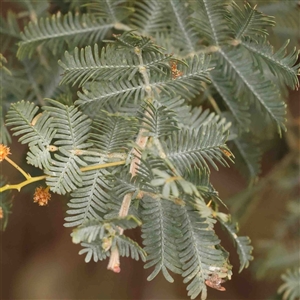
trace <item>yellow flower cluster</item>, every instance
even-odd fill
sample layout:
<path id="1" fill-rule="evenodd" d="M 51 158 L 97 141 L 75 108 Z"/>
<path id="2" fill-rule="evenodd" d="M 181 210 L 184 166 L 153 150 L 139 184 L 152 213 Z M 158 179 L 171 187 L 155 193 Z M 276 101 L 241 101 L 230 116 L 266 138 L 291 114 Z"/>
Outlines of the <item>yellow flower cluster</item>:
<path id="1" fill-rule="evenodd" d="M 50 200 L 51 196 L 51 194 L 49 192 L 49 187 L 46 188 L 42 187 L 37 187 L 34 194 L 34 203 L 38 203 L 39 206 L 43 206 L 47 205 L 49 200 Z"/>
<path id="2" fill-rule="evenodd" d="M 4 218 L 3 217 L 3 210 L 1 206 L 0 208 L 0 219 Z"/>
<path id="3" fill-rule="evenodd" d="M 0 162 L 1 162 L 10 154 L 11 154 L 10 152 L 10 148 L 2 144 L 0 144 Z"/>

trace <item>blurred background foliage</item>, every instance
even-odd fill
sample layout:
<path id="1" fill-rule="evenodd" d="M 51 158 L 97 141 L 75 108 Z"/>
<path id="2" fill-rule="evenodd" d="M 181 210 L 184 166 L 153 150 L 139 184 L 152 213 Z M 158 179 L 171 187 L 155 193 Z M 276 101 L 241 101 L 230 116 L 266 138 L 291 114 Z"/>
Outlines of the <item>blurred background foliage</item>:
<path id="1" fill-rule="evenodd" d="M 174 285 L 168 284 L 160 277 L 149 283 L 141 262 L 134 263 L 124 260 L 122 273 L 118 275 L 105 270 L 105 264 L 85 263 L 82 257 L 77 255 L 78 250 L 69 237 L 70 230 L 63 228 L 63 221 L 66 205 L 59 196 L 53 197 L 49 206 L 41 208 L 32 203 L 31 187 L 23 190 L 13 198 L 10 194 L 1 194 L 1 205 L 10 210 L 13 203 L 13 212 L 7 225 L 7 218 L 2 219 L 2 228 L 7 227 L 1 235 L 1 266 L 2 274 L 0 288 L 2 299 L 155 299 L 185 299 L 185 288 L 182 284 Z M 282 138 L 268 140 L 262 162 L 262 170 L 259 182 L 249 185 L 234 168 L 213 172 L 212 180 L 221 197 L 230 208 L 235 219 L 240 222 L 241 233 L 251 237 L 254 247 L 255 262 L 245 272 L 226 284 L 227 293 L 212 290 L 209 299 L 300 299 L 300 233 L 299 229 L 300 215 L 300 174 L 299 170 L 300 132 L 300 115 L 299 92 L 287 92 L 288 116 L 287 131 Z M 1 60 L 1 89 L 0 93 L 1 115 L 4 116 L 10 104 L 19 100 L 24 99 L 42 104 L 44 98 L 60 98 L 64 94 L 69 95 L 61 100 L 68 103 L 72 102 L 72 91 L 65 86 L 58 86 L 61 71 L 57 62 L 57 57 L 50 52 L 46 55 L 40 51 L 31 59 L 20 61 L 15 58 L 21 30 L 27 22 L 60 11 L 64 13 L 71 9 L 76 10 L 85 1 L 77 0 L 49 1 L 24 0 L 15 2 L 2 1 L 1 6 L 0 32 Z M 288 38 L 290 50 L 295 46 L 299 47 L 300 35 L 300 2 L 295 0 L 250 0 L 251 5 L 258 4 L 258 9 L 264 13 L 275 17 L 276 25 L 270 33 L 272 44 L 278 49 Z M 0 142 L 11 145 L 11 150 L 18 163 L 25 161 L 24 152 L 25 148 L 16 142 L 5 128 L 2 117 Z M 19 181 L 19 173 L 1 163 L 1 187 L 5 177 L 10 177 L 12 182 Z M 239 264 L 232 257 L 235 270 Z M 138 234 L 133 231 L 132 237 L 138 240 Z M 26 166 L 27 170 L 34 172 L 33 168 Z M 237 4 L 243 4 L 243 0 L 237 0 Z M 226 245 L 230 251 L 231 245 Z M 87 9 L 84 5 L 81 10 Z"/>

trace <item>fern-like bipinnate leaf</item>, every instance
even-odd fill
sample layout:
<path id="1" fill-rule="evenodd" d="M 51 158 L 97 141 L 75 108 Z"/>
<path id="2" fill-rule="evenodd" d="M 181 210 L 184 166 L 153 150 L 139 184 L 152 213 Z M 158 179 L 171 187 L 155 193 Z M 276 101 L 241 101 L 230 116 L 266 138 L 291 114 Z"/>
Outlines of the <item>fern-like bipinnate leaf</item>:
<path id="1" fill-rule="evenodd" d="M 300 295 L 300 289 L 299 285 L 300 279 L 300 268 L 295 268 L 292 270 L 288 269 L 281 277 L 284 282 L 278 289 L 278 293 L 283 294 L 282 297 L 283 300 L 294 300 L 299 299 Z"/>
<path id="2" fill-rule="evenodd" d="M 187 104 L 185 100 L 181 97 L 180 96 L 176 96 L 172 97 L 166 95 L 156 99 L 160 105 L 166 107 L 171 111 L 173 111 L 176 115 L 176 119 L 179 127 L 190 126 L 191 124 L 190 120 L 191 118 L 195 121 L 192 117 L 191 106 Z"/>
<path id="3" fill-rule="evenodd" d="M 211 1 L 207 1 L 203 0 L 196 3 L 198 15 L 204 17 L 195 19 L 195 26 L 201 35 L 209 37 L 208 42 L 212 45 L 216 45 L 221 47 L 213 56 L 218 60 L 214 61 L 216 68 L 223 73 L 219 80 L 215 77 L 214 83 L 228 81 L 234 91 L 235 98 L 238 99 L 245 96 L 240 92 L 250 95 L 250 100 L 257 105 L 258 110 L 262 111 L 265 115 L 276 123 L 279 133 L 285 129 L 285 106 L 279 95 L 279 91 L 271 81 L 267 79 L 262 75 L 255 74 L 255 67 L 248 64 L 245 65 L 243 57 L 248 54 L 240 48 L 231 49 L 227 46 L 225 46 L 224 41 L 228 46 L 228 41 L 232 38 L 241 39 L 245 37 L 254 37 L 256 33 L 264 37 L 267 33 L 265 28 L 274 24 L 274 20 L 260 13 L 249 5 L 245 5 L 244 9 L 239 8 L 237 5 L 233 4 L 233 12 L 230 12 L 226 6 L 227 2 Z M 224 91 L 228 91 L 223 84 L 223 95 L 226 105 L 230 107 L 227 95 Z M 234 106 L 231 104 L 231 111 L 234 112 Z M 237 117 L 237 111 L 235 108 L 235 114 Z M 222 92 L 219 86 L 219 92 Z M 292 79 L 288 79 L 290 83 Z M 292 58 L 295 55 L 291 54 Z M 206 21 L 206 24 L 202 24 Z"/>
<path id="4" fill-rule="evenodd" d="M 82 176 L 82 186 L 71 193 L 71 199 L 68 205 L 70 209 L 66 211 L 68 215 L 65 219 L 65 227 L 71 227 L 81 225 L 89 220 L 97 219 L 102 220 L 103 216 L 109 211 L 108 204 L 111 200 L 111 193 L 113 186 L 111 178 L 111 173 L 107 170 L 98 169 L 85 172 Z M 110 157 L 113 159 L 113 155 L 118 155 L 119 159 L 126 157 L 126 153 L 127 147 L 125 142 L 130 141 L 137 131 L 137 128 L 134 124 L 135 120 L 130 118 L 115 115 L 111 115 L 105 112 L 101 112 L 94 121 L 92 125 L 92 130 L 88 142 L 93 144 L 93 148 L 89 148 L 89 153 L 93 153 L 97 154 L 96 156 L 90 155 L 85 155 L 85 160 L 92 164 L 98 164 L 108 162 Z"/>
<path id="5" fill-rule="evenodd" d="M 82 155 L 80 151 L 92 145 L 91 143 L 86 142 L 88 138 L 88 134 L 90 131 L 91 120 L 74 106 L 68 106 L 51 99 L 47 99 L 48 102 L 54 106 L 45 106 L 43 109 L 50 113 L 51 116 L 53 117 L 52 126 L 57 129 L 55 137 L 55 145 L 71 150 L 77 154 Z"/>
<path id="6" fill-rule="evenodd" d="M 230 125 L 225 118 L 222 118 L 218 115 L 212 112 L 208 109 L 205 110 L 201 107 L 195 107 L 191 108 L 191 106 L 186 103 L 186 101 L 179 96 L 175 97 L 165 96 L 158 99 L 157 98 L 157 102 L 164 107 L 166 107 L 171 111 L 175 113 L 174 117 L 177 123 L 177 125 L 180 129 L 184 128 L 188 130 L 193 129 L 199 129 L 202 125 L 217 124 L 220 128 L 223 128 L 223 132 L 225 132 L 229 129 Z"/>
<path id="7" fill-rule="evenodd" d="M 37 119 L 35 124 L 33 124 L 37 132 L 41 133 L 35 136 L 34 141 L 32 138 L 29 144 L 29 150 L 30 150 L 27 154 L 27 162 L 33 165 L 42 169 L 49 169 L 50 165 L 51 157 L 50 152 L 52 147 L 51 143 L 57 131 L 53 128 L 51 126 L 53 119 L 48 112 L 44 112 L 40 115 L 36 115 Z M 42 135 L 43 139 L 39 139 Z"/>
<path id="8" fill-rule="evenodd" d="M 100 170 L 92 170 L 88 171 L 81 175 L 82 181 L 82 186 L 78 188 L 71 193 L 71 199 L 68 204 L 69 209 L 67 211 L 68 216 L 65 219 L 66 223 L 63 225 L 66 227 L 72 227 L 81 225 L 87 221 L 97 219 L 102 220 L 103 216 L 108 210 L 107 203 L 109 202 L 110 198 L 109 192 L 111 188 L 110 181 L 105 178 L 110 173 Z"/>
<path id="9" fill-rule="evenodd" d="M 101 242 L 95 241 L 96 242 L 86 243 L 81 243 L 81 246 L 84 248 L 79 251 L 79 255 L 85 254 L 85 261 L 86 263 L 90 262 L 92 258 L 94 262 L 102 261 L 103 260 L 110 256 L 110 252 L 103 249 Z"/>
<path id="10" fill-rule="evenodd" d="M 218 204 L 219 205 L 220 204 L 226 208 L 227 208 L 226 204 L 220 199 L 218 193 L 213 186 L 210 181 L 210 174 L 208 170 L 204 169 L 194 169 L 190 171 L 184 173 L 184 178 L 196 187 L 200 194 L 204 199 L 212 200 Z"/>
<path id="11" fill-rule="evenodd" d="M 166 20 L 166 5 L 165 1 L 148 0 L 146 1 L 135 1 L 134 6 L 135 11 L 130 19 L 133 26 L 137 28 L 140 33 L 147 36 L 152 36 L 158 32 L 163 32 L 167 30 L 168 20 Z"/>
<path id="12" fill-rule="evenodd" d="M 220 46 L 221 45 L 228 42 L 229 39 L 233 37 L 233 33 L 231 29 L 228 25 L 228 20 L 230 15 L 227 9 L 227 6 L 229 2 L 228 0 L 221 1 L 215 0 L 200 0 L 191 3 L 194 7 L 195 14 L 193 17 L 193 23 L 197 33 L 202 37 L 206 39 L 210 45 Z"/>
<path id="13" fill-rule="evenodd" d="M 125 175 L 122 174 L 115 178 L 115 182 L 113 191 L 113 195 L 114 195 L 116 199 L 123 199 L 124 196 L 129 193 L 133 193 L 135 195 L 139 188 L 139 183 L 138 178 L 134 177 L 135 178 L 131 178 L 131 176 L 126 174 L 127 175 Z M 118 208 L 119 210 L 120 203 L 118 203 Z"/>
<path id="14" fill-rule="evenodd" d="M 78 92 L 79 99 L 74 104 L 81 105 L 89 104 L 98 109 L 102 107 L 109 101 L 115 101 L 122 104 L 126 103 L 130 99 L 134 99 L 134 105 L 141 105 L 141 100 L 146 97 L 148 91 L 150 87 L 158 99 L 161 95 L 175 96 L 180 95 L 186 99 L 192 99 L 200 92 L 199 81 L 209 82 L 208 73 L 211 69 L 209 59 L 203 56 L 194 56 L 181 65 L 178 71 L 180 76 L 173 76 L 168 63 L 172 61 L 170 55 L 164 56 L 159 48 L 151 42 L 149 38 L 143 37 L 139 38 L 131 33 L 126 33 L 116 37 L 117 41 L 115 42 L 116 48 L 128 53 L 128 55 L 123 55 L 123 65 L 131 66 L 136 65 L 130 73 L 129 78 L 123 76 L 116 82 L 108 81 L 101 77 L 101 81 L 86 84 L 82 92 Z M 136 70 L 141 70 L 145 67 L 157 76 L 150 76 L 149 83 L 145 84 Z M 135 51 L 136 47 L 140 47 L 141 54 L 143 58 L 143 65 L 134 58 L 136 55 Z M 86 79 L 90 79 L 91 74 L 84 71 L 79 75 Z M 106 51 L 102 51 L 101 55 L 105 55 Z M 73 59 L 68 56 L 71 64 Z"/>
<path id="15" fill-rule="evenodd" d="M 36 133 L 31 123 L 38 111 L 38 107 L 33 103 L 27 102 L 23 101 L 11 105 L 10 109 L 7 114 L 6 118 L 6 126 L 16 126 L 10 130 L 14 131 L 14 136 L 22 135 L 18 141 L 22 143 L 27 143 L 27 140 L 32 138 L 35 139 Z"/>
<path id="16" fill-rule="evenodd" d="M 153 105 L 149 103 L 144 110 L 145 114 L 141 120 L 143 129 L 144 127 L 147 131 L 147 135 L 152 136 L 157 138 L 163 136 L 168 135 L 172 132 L 178 130 L 176 119 L 176 114 L 165 107 L 161 106 L 157 108 Z"/>
<path id="17" fill-rule="evenodd" d="M 195 167 L 200 168 L 205 168 L 209 171 L 209 167 L 206 161 L 208 161 L 217 171 L 218 169 L 215 161 L 220 163 L 221 165 L 228 166 L 228 163 L 223 156 L 224 154 L 222 150 L 225 150 L 231 153 L 225 144 L 227 137 L 226 133 L 224 133 L 221 126 L 217 126 L 217 124 L 210 124 L 207 126 L 201 126 L 199 130 L 183 130 L 174 133 L 167 139 L 165 149 L 166 156 L 182 171 L 188 169 L 190 170 Z M 226 157 L 231 160 L 229 156 Z"/>
<path id="18" fill-rule="evenodd" d="M 94 0 L 86 5 L 93 14 L 98 18 L 103 18 L 105 19 L 107 23 L 113 23 L 117 27 L 117 23 L 121 22 L 123 19 L 127 18 L 133 13 L 134 9 L 128 5 L 128 1 L 126 0 L 117 0 L 119 1 L 111 0 Z"/>
<path id="19" fill-rule="evenodd" d="M 73 190 L 82 185 L 82 173 L 79 166 L 85 166 L 86 164 L 79 156 L 83 154 L 83 151 L 92 144 L 87 142 L 90 129 L 91 120 L 74 106 L 67 106 L 53 100 L 49 99 L 47 100 L 54 106 L 43 106 L 44 110 L 49 113 L 53 118 L 51 125 L 56 131 L 54 145 L 58 146 L 58 153 L 55 153 L 49 169 L 44 172 L 50 176 L 45 180 L 52 191 L 60 194 L 64 194 Z"/>
<path id="20" fill-rule="evenodd" d="M 52 126 L 53 119 L 48 112 L 37 114 L 39 108 L 32 103 L 22 101 L 11 105 L 10 109 L 7 114 L 7 120 L 6 124 L 9 126 L 15 126 L 10 130 L 15 131 L 14 135 L 22 135 L 19 141 L 24 144 L 28 144 L 29 148 L 27 155 L 27 162 L 42 169 L 49 169 L 51 160 L 50 152 L 52 147 L 51 143 L 57 131 Z"/>
<path id="21" fill-rule="evenodd" d="M 136 119 L 128 117 L 124 117 L 119 114 L 110 114 L 103 111 L 97 116 L 93 122 L 92 126 L 92 130 L 89 141 L 92 142 L 95 148 L 102 153 L 107 155 L 115 153 L 121 153 L 125 154 L 129 147 L 126 144 L 130 142 L 137 133 L 138 128 Z"/>
<path id="22" fill-rule="evenodd" d="M 46 146 L 46 148 L 43 144 L 39 143 L 40 144 L 36 145 L 30 147 L 30 151 L 28 151 L 26 159 L 28 163 L 29 164 L 30 164 L 41 169 L 48 169 L 50 168 L 51 158 L 50 152 L 51 146 L 50 147 Z"/>
<path id="23" fill-rule="evenodd" d="M 141 221 L 135 217 L 130 215 L 125 216 L 127 217 L 122 218 L 108 219 L 100 221 L 95 219 L 90 221 L 86 222 L 74 229 L 71 235 L 74 243 L 88 242 L 89 243 L 93 242 L 98 239 L 98 240 L 102 240 L 103 238 L 113 234 L 119 231 L 118 226 L 123 229 L 132 229 L 137 227 L 141 225 Z"/>
<path id="24" fill-rule="evenodd" d="M 106 257 L 110 255 L 110 249 L 118 249 L 119 255 L 122 257 L 131 257 L 132 259 L 146 261 L 146 253 L 136 242 L 129 238 L 123 235 L 120 235 L 117 233 L 118 229 L 114 230 L 114 229 L 104 225 L 98 230 L 100 228 L 86 228 L 85 234 L 87 231 L 91 231 L 93 233 L 88 233 L 89 237 L 94 237 L 93 235 L 97 236 L 101 236 L 90 242 L 86 243 L 81 243 L 81 246 L 86 247 L 80 251 L 79 254 L 86 254 L 85 262 L 89 262 L 93 256 L 95 262 L 105 259 Z M 82 227 L 79 232 L 75 232 L 74 238 L 76 243 L 78 242 L 77 238 L 82 238 L 83 231 L 82 232 Z M 121 223 L 124 225 L 125 220 Z"/>
<path id="25" fill-rule="evenodd" d="M 251 255 L 253 248 L 250 243 L 251 243 L 251 240 L 246 236 L 239 236 L 237 235 L 238 231 L 238 227 L 237 224 L 234 224 L 229 221 L 227 222 L 224 221 L 220 218 L 217 219 L 226 230 L 231 237 L 233 241 L 236 246 L 239 257 L 240 265 L 239 271 L 240 273 L 243 269 L 248 267 L 251 260 L 253 260 L 253 256 Z"/>
<path id="26" fill-rule="evenodd" d="M 196 31 L 192 24 L 191 17 L 193 11 L 190 6 L 189 2 L 185 2 L 176 0 L 169 0 L 164 2 L 170 7 L 168 15 L 173 17 L 169 20 L 171 20 L 171 31 L 170 35 L 176 49 L 181 49 L 180 54 L 183 55 L 194 53 L 196 53 L 196 51 L 199 39 L 199 36 Z"/>
<path id="27" fill-rule="evenodd" d="M 140 258 L 145 262 L 146 253 L 136 242 L 125 236 L 120 234 L 120 229 L 131 229 L 141 225 L 141 221 L 135 217 L 128 214 L 125 218 L 118 217 L 113 219 L 99 220 L 99 218 L 88 221 L 76 228 L 71 235 L 74 243 L 84 242 L 81 245 L 87 248 L 81 250 L 80 254 L 87 253 L 85 260 L 88 263 L 93 255 L 94 261 L 101 260 L 109 256 L 109 250 L 117 247 L 119 252 L 120 256 L 131 257 L 132 259 L 139 260 Z"/>
<path id="28" fill-rule="evenodd" d="M 38 45 L 43 45 L 49 49 L 55 54 L 60 53 L 65 46 L 66 41 L 70 47 L 81 45 L 84 43 L 92 44 L 101 41 L 105 36 L 108 30 L 112 28 L 113 24 L 108 23 L 103 19 L 97 18 L 91 14 L 79 15 L 77 12 L 74 16 L 70 11 L 67 15 L 62 15 L 58 13 L 52 17 L 42 18 L 36 21 L 31 21 L 21 34 L 22 41 L 19 42 L 19 48 L 17 54 L 18 59 L 23 59 L 26 57 L 31 57 Z"/>
<path id="29" fill-rule="evenodd" d="M 74 103 L 77 105 L 87 105 L 91 106 L 92 104 L 93 109 L 102 109 L 106 105 L 108 101 L 115 101 L 123 105 L 125 104 L 127 99 L 134 98 L 137 104 L 139 99 L 143 99 L 146 95 L 144 88 L 144 82 L 140 79 L 135 79 L 131 81 L 113 82 L 102 82 L 92 83 L 88 89 L 84 89 L 83 92 L 78 92 L 79 99 Z"/>
<path id="30" fill-rule="evenodd" d="M 121 257 L 131 257 L 132 259 L 146 261 L 146 254 L 144 250 L 135 242 L 129 238 L 125 236 L 115 236 L 112 242 L 111 247 L 118 247 L 118 250 Z M 110 251 L 105 250 L 106 244 L 106 240 L 104 243 L 100 241 L 96 241 L 89 243 L 81 243 L 81 246 L 85 248 L 79 251 L 79 254 L 86 254 L 85 262 L 90 262 L 92 258 L 94 262 L 102 261 L 103 260 L 110 256 Z"/>
<path id="31" fill-rule="evenodd" d="M 285 122 L 286 105 L 281 98 L 280 92 L 273 82 L 267 79 L 261 74 L 256 71 L 251 65 L 253 63 L 245 63 L 241 55 L 246 54 L 240 51 L 234 51 L 234 49 L 228 49 L 224 50 L 220 50 L 219 53 L 220 64 L 223 65 L 224 76 L 228 78 L 231 81 L 235 83 L 235 94 L 237 98 L 246 96 L 256 107 L 265 116 L 276 124 L 279 134 L 282 130 L 286 131 Z"/>
<path id="32" fill-rule="evenodd" d="M 300 11 L 299 6 L 297 0 L 270 0 L 259 3 L 259 9 L 264 15 L 275 16 L 276 26 L 272 28 L 272 32 L 274 33 L 272 37 L 272 44 L 282 45 L 282 40 L 290 39 L 293 46 L 298 46 L 299 44 L 300 33 L 299 28 L 299 23 Z M 257 2 L 252 0 L 248 2 L 254 3 Z"/>
<path id="33" fill-rule="evenodd" d="M 256 6 L 252 7 L 249 3 L 245 3 L 243 7 L 238 6 L 233 0 L 232 5 L 232 15 L 235 17 L 231 19 L 231 25 L 235 34 L 235 39 L 240 39 L 243 37 L 249 37 L 256 38 L 259 36 L 264 36 L 268 35 L 267 28 L 275 25 L 274 17 L 268 16 L 260 12 L 256 8 Z"/>
<path id="34" fill-rule="evenodd" d="M 82 173 L 78 165 L 86 165 L 81 159 L 79 159 L 77 155 L 66 150 L 63 148 L 59 150 L 61 154 L 54 154 L 54 158 L 51 162 L 50 168 L 44 172 L 49 175 L 46 180 L 47 184 L 53 192 L 63 195 L 76 189 L 82 185 Z"/>
<path id="35" fill-rule="evenodd" d="M 289 41 L 282 45 L 282 47 L 274 53 L 273 47 L 269 44 L 266 38 L 259 38 L 258 42 L 250 39 L 243 39 L 241 43 L 249 52 L 255 64 L 260 70 L 262 73 L 265 72 L 265 65 L 269 68 L 275 77 L 277 77 L 280 81 L 284 83 L 292 89 L 298 88 L 299 84 L 298 77 L 297 77 L 300 64 L 296 64 L 298 59 L 299 51 L 295 48 L 287 55 L 287 48 Z"/>
<path id="36" fill-rule="evenodd" d="M 222 276 L 219 277 L 227 277 L 226 259 L 221 250 L 215 248 L 221 242 L 214 233 L 212 220 L 208 218 L 202 218 L 200 213 L 193 205 L 187 204 L 182 209 L 182 213 L 180 217 L 181 221 L 181 231 L 182 237 L 176 240 L 178 247 L 180 261 L 182 264 L 184 283 L 189 283 L 187 287 L 188 295 L 194 300 L 201 292 L 201 299 L 206 299 L 207 295 L 207 290 L 205 282 L 209 277 L 212 274 L 216 272 Z"/>
<path id="37" fill-rule="evenodd" d="M 157 52 L 162 53 L 162 47 L 158 46 L 159 45 L 154 44 L 150 37 L 143 36 L 136 34 L 131 31 L 128 31 L 118 35 L 113 35 L 115 39 L 116 40 L 106 41 L 108 42 L 116 44 L 119 49 L 125 49 L 129 50 L 134 51 L 138 48 L 139 49 L 138 53 L 145 52 Z"/>
<path id="38" fill-rule="evenodd" d="M 203 110 L 203 108 L 201 107 L 195 107 L 193 108 L 192 108 L 189 114 L 185 118 L 183 121 L 184 128 L 189 129 L 193 129 L 197 130 L 203 126 L 207 126 L 216 125 L 218 128 L 220 130 L 226 135 L 231 125 L 229 122 L 227 122 L 225 118 L 223 118 L 219 115 L 213 112 L 212 112 L 208 109 Z"/>
<path id="39" fill-rule="evenodd" d="M 138 71 L 137 67 L 138 63 L 137 57 L 130 55 L 126 52 L 120 51 L 116 55 L 116 47 L 109 45 L 101 50 L 100 56 L 98 46 L 96 43 L 93 50 L 90 46 L 81 49 L 75 48 L 74 50 L 74 54 L 70 54 L 69 52 L 65 52 L 65 58 L 66 62 L 58 61 L 64 70 L 64 74 L 60 84 L 66 84 L 71 83 L 74 85 L 78 83 L 79 87 L 88 81 L 93 81 L 101 77 L 101 80 L 107 80 L 111 81 L 119 78 L 133 76 Z"/>
<path id="40" fill-rule="evenodd" d="M 186 99 L 193 99 L 196 95 L 200 93 L 199 81 L 209 82 L 207 72 L 210 70 L 209 65 L 209 60 L 202 57 L 195 56 L 187 60 L 188 67 L 183 65 L 180 72 L 184 73 L 180 77 L 173 79 L 170 70 L 166 70 L 166 73 L 161 73 L 154 77 L 150 78 L 149 88 L 152 88 L 157 98 L 159 98 L 161 93 L 170 96 L 175 96 L 179 95 Z M 141 99 L 144 99 L 146 95 L 146 87 L 144 82 L 139 78 L 132 78 L 131 82 L 123 79 L 119 82 L 103 82 L 91 84 L 90 88 L 78 93 L 79 98 L 75 103 L 79 105 L 92 104 L 99 108 L 105 104 L 109 100 L 113 99 L 123 104 L 129 98 L 133 98 L 135 101 L 135 105 L 141 103 Z"/>
<path id="41" fill-rule="evenodd" d="M 211 82 L 214 88 L 222 98 L 223 101 L 233 117 L 236 126 L 243 131 L 248 131 L 251 123 L 249 109 L 249 104 L 245 101 L 238 101 L 238 98 L 235 96 L 233 83 L 228 80 L 222 76 L 221 72 L 217 70 L 213 70 L 210 75 Z"/>
<path id="42" fill-rule="evenodd" d="M 150 85 L 154 90 L 156 92 L 162 92 L 167 95 L 175 97 L 180 96 L 185 99 L 190 100 L 200 93 L 201 89 L 200 83 L 203 82 L 209 83 L 208 73 L 211 69 L 210 62 L 210 58 L 200 55 L 195 55 L 189 58 L 185 61 L 186 65 L 182 65 L 177 68 L 182 74 L 181 76 L 174 78 L 169 74 L 163 75 L 158 76 L 150 81 Z"/>
<path id="43" fill-rule="evenodd" d="M 155 268 L 151 274 L 146 278 L 150 281 L 161 271 L 166 279 L 170 282 L 174 281 L 168 270 L 178 274 L 181 274 L 181 266 L 179 262 L 178 253 L 176 246 L 176 237 L 179 237 L 179 232 L 174 221 L 174 214 L 176 210 L 170 201 L 162 199 L 155 199 L 148 196 L 145 196 L 142 201 L 142 219 L 143 223 L 142 228 L 142 233 L 143 243 L 145 247 L 144 249 L 147 253 L 147 262 L 144 267 L 149 268 L 155 265 Z"/>
<path id="44" fill-rule="evenodd" d="M 147 254 L 146 253 L 143 248 L 140 247 L 136 242 L 124 235 L 120 235 L 115 237 L 116 246 L 117 246 L 119 253 L 121 257 L 130 257 L 133 259 L 138 260 L 141 258 L 142 261 L 146 261 Z"/>

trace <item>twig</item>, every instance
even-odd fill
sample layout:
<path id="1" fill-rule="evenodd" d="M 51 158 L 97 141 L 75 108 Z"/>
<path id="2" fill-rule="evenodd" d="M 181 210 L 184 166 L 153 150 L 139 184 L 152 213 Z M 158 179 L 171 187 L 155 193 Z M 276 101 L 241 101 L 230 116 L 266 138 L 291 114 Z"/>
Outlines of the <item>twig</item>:
<path id="1" fill-rule="evenodd" d="M 7 184 L 5 186 L 1 187 L 0 188 L 0 193 L 5 191 L 8 190 L 16 189 L 16 190 L 20 191 L 22 187 L 23 187 L 31 183 L 42 180 L 48 177 L 47 175 L 41 175 L 43 176 L 31 177 L 30 177 L 26 180 L 18 184 L 11 185 Z"/>
<path id="2" fill-rule="evenodd" d="M 17 184 L 11 185 L 8 184 L 2 187 L 0 187 L 0 193 L 5 191 L 7 190 L 16 189 L 20 192 L 21 188 L 31 183 L 45 179 L 51 176 L 45 175 L 34 177 L 32 177 L 23 170 L 16 164 L 8 158 L 4 158 L 11 164 L 19 170 L 26 178 L 26 180 L 22 182 Z M 127 162 L 124 160 L 122 161 L 112 162 L 110 163 L 100 164 L 79 168 L 83 172 L 99 169 L 106 168 L 114 166 L 121 165 L 125 164 Z"/>
<path id="3" fill-rule="evenodd" d="M 131 162 L 129 171 L 133 178 L 137 173 L 138 167 L 140 163 L 141 155 L 140 149 L 141 150 L 145 149 L 148 141 L 148 136 L 146 135 L 147 131 L 145 128 L 140 128 L 139 132 L 135 142 L 138 147 L 139 151 L 134 148 L 132 152 L 133 158 Z M 133 50 L 138 57 L 140 65 L 139 70 L 140 73 L 143 77 L 145 85 L 145 90 L 147 94 L 149 102 L 152 102 L 153 94 L 152 90 L 150 86 L 150 82 L 148 73 L 143 61 L 142 54 L 142 50 L 137 47 Z M 120 272 L 120 260 L 118 248 L 111 249 L 110 259 L 108 264 L 107 269 L 111 270 L 114 272 Z M 127 216 L 130 206 L 132 198 L 132 193 L 128 193 L 124 196 L 119 212 L 119 216 L 123 217 Z M 124 230 L 120 227 L 120 234 L 123 234 Z M 144 119 L 148 116 L 149 112 L 146 112 L 144 118 Z"/>

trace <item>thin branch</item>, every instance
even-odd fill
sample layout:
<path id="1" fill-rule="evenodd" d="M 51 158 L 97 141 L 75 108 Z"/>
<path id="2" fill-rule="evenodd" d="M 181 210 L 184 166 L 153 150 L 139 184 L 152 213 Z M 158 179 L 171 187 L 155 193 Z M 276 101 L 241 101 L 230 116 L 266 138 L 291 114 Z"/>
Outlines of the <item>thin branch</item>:
<path id="1" fill-rule="evenodd" d="M 0 193 L 5 191 L 8 190 L 16 189 L 17 190 L 20 192 L 21 188 L 31 183 L 45 179 L 49 176 L 46 175 L 41 175 L 43 176 L 31 177 L 30 177 L 26 180 L 18 184 L 11 185 L 9 184 L 4 185 L 6 186 L 0 187 Z"/>
<path id="2" fill-rule="evenodd" d="M 213 108 L 217 114 L 221 116 L 222 113 L 216 101 L 213 97 L 210 92 L 208 92 L 207 97 Z"/>
<path id="3" fill-rule="evenodd" d="M 2 187 L 0 187 L 0 193 L 5 191 L 8 190 L 16 189 L 20 192 L 21 188 L 27 185 L 37 181 L 43 180 L 52 176 L 45 175 L 34 177 L 32 177 L 23 170 L 16 164 L 12 161 L 6 157 L 5 159 L 10 161 L 10 163 L 18 169 L 26 178 L 26 180 L 20 183 L 12 185 L 8 184 Z M 79 168 L 83 172 L 99 169 L 106 168 L 114 166 L 121 165 L 125 164 L 127 162 L 124 160 L 122 161 L 112 162 L 110 163 L 100 164 Z"/>
<path id="4" fill-rule="evenodd" d="M 106 168 L 114 166 L 121 165 L 125 164 L 127 162 L 124 160 L 122 161 L 120 161 L 108 163 L 101 164 L 89 166 L 80 168 L 80 170 L 84 172 L 87 171 L 99 169 Z"/>
<path id="5" fill-rule="evenodd" d="M 133 178 L 137 173 L 138 167 L 140 163 L 141 155 L 141 150 L 145 149 L 149 137 L 145 133 L 148 131 L 144 128 L 141 128 L 136 139 L 135 143 L 137 146 L 138 150 L 134 147 L 132 151 L 133 158 L 131 162 L 129 171 Z M 142 50 L 137 47 L 133 50 L 138 57 L 140 65 L 139 71 L 143 78 L 145 85 L 145 90 L 147 94 L 149 102 L 152 102 L 153 94 L 150 84 L 149 76 L 147 69 L 144 65 L 142 54 Z M 108 265 L 108 269 L 114 272 L 120 272 L 120 261 L 118 248 L 114 248 L 111 252 L 110 259 Z M 119 216 L 123 217 L 127 216 L 131 203 L 132 193 L 128 193 L 124 196 L 119 212 Z M 146 110 L 144 118 L 149 117 L 149 114 Z M 123 234 L 124 229 L 120 228 L 120 234 Z"/>

